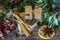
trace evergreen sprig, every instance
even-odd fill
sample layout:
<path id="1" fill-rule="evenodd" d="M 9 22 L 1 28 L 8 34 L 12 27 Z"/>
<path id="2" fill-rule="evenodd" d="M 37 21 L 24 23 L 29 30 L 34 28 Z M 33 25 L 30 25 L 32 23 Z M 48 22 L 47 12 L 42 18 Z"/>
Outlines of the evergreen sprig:
<path id="1" fill-rule="evenodd" d="M 6 14 L 4 13 L 0 13 L 0 21 L 5 22 L 5 21 L 4 18 L 5 20 Z"/>
<path id="2" fill-rule="evenodd" d="M 0 0 L 0 4 L 7 10 L 17 8 L 17 11 L 24 11 L 24 6 L 29 5 L 31 5 L 34 10 L 34 7 L 36 3 L 36 1 L 39 1 L 37 0 L 21 0 L 21 2 L 15 3 L 13 1 L 9 0 Z"/>

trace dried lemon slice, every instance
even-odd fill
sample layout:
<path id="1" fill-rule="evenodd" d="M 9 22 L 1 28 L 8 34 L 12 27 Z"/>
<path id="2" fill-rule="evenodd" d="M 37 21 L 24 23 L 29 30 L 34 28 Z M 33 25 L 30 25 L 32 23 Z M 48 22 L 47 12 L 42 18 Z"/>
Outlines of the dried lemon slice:
<path id="1" fill-rule="evenodd" d="M 42 38 L 43 39 L 49 39 L 53 38 L 53 37 L 55 34 L 55 32 L 53 28 L 50 28 L 49 30 L 50 30 L 51 29 L 52 33 L 50 34 L 49 35 L 51 36 L 48 36 L 48 34 L 49 32 L 47 28 L 46 32 L 47 31 L 48 31 L 48 33 L 46 33 L 46 36 L 45 33 L 45 29 L 43 29 L 49 27 L 46 25 L 44 25 L 41 27 L 40 28 L 38 31 L 38 36 Z M 44 30 L 44 31 L 43 32 L 43 30 Z"/>

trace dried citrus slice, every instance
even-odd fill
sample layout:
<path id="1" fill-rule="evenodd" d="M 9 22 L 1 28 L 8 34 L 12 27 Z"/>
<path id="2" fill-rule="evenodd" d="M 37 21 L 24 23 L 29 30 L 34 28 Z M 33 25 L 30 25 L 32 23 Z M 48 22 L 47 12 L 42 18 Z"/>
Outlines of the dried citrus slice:
<path id="1" fill-rule="evenodd" d="M 48 27 L 47 25 L 43 25 L 42 27 L 40 27 L 40 29 L 38 30 L 38 36 L 41 37 L 42 39 L 50 39 L 53 38 L 54 35 L 55 35 L 55 32 L 54 29 L 52 28 L 49 29 L 50 30 L 53 32 L 51 34 L 49 33 L 48 29 L 47 30 L 44 29 Z M 45 33 L 45 31 L 48 31 L 48 32 Z M 50 34 L 48 35 L 48 33 Z M 49 36 L 49 35 L 51 35 Z M 44 30 L 44 31 L 43 30 Z"/>

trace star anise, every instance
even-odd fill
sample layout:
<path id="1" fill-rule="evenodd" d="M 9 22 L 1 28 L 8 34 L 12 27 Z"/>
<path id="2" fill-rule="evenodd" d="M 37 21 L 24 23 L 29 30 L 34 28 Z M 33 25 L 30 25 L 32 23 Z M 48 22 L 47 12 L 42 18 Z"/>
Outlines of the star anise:
<path id="1" fill-rule="evenodd" d="M 44 35 L 48 35 L 50 37 L 53 32 L 52 28 L 47 27 L 45 28 L 44 26 L 44 30 L 42 30 L 44 33 Z"/>

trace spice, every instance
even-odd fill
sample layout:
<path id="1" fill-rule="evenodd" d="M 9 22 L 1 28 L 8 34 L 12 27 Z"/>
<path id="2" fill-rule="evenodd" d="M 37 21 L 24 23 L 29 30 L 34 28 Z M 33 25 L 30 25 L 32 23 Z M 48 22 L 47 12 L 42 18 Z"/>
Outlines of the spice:
<path id="1" fill-rule="evenodd" d="M 44 35 L 48 35 L 50 37 L 53 32 L 52 28 L 46 27 L 44 27 L 44 30 L 42 30 L 44 33 Z"/>

